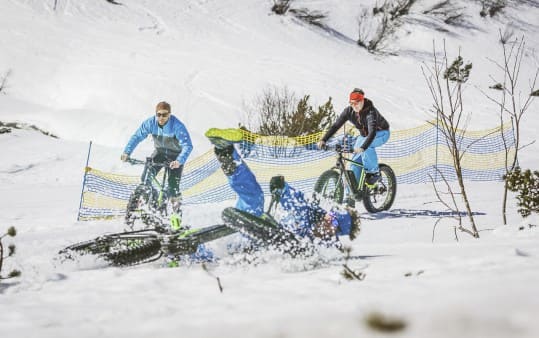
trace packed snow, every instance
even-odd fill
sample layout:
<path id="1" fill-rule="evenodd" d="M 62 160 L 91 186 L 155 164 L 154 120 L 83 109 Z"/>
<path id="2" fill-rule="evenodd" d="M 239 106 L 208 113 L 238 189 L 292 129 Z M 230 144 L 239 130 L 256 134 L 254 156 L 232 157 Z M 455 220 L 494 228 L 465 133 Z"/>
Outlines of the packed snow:
<path id="1" fill-rule="evenodd" d="M 322 104 L 331 96 L 338 113 L 345 107 L 350 89 L 361 86 L 395 130 L 415 127 L 430 119 L 432 101 L 420 68 L 431 63 L 433 41 L 441 51 L 444 39 L 450 60 L 459 53 L 474 65 L 464 98 L 465 110 L 471 113 L 469 130 L 493 129 L 499 123 L 497 107 L 480 92 L 503 78 L 495 62 L 503 60 L 497 32 L 511 29 L 527 43 L 520 75 L 524 94 L 539 64 L 539 4 L 535 1 L 509 1 L 506 10 L 494 17 L 480 18 L 480 2 L 454 1 L 454 6 L 465 14 L 466 27 L 445 26 L 439 18 L 421 14 L 438 3 L 430 0 L 418 1 L 396 34 L 392 47 L 396 55 L 372 55 L 356 45 L 360 9 L 373 7 L 375 1 L 338 0 L 294 1 L 293 6 L 326 12 L 326 30 L 306 24 L 290 15 L 281 16 L 271 13 L 271 0 L 118 0 L 119 6 L 103 0 L 5 0 L 0 2 L 0 81 L 7 75 L 0 97 L 0 121 L 32 124 L 58 138 L 24 127 L 0 135 L 0 233 L 15 225 L 17 237 L 1 239 L 3 244 L 16 243 L 17 254 L 3 263 L 2 276 L 14 268 L 21 270 L 21 277 L 0 281 L 0 331 L 3 337 L 177 337 L 347 337 L 385 335 L 365 323 L 374 312 L 405 323 L 405 327 L 392 335 L 403 337 L 538 337 L 539 221 L 537 214 L 524 219 L 518 213 L 514 193 L 508 199 L 508 225 L 503 225 L 501 210 L 503 186 L 501 182 L 466 182 L 480 236 L 479 240 L 459 231 L 457 242 L 450 213 L 436 199 L 431 184 L 400 185 L 391 211 L 368 215 L 361 205 L 362 230 L 356 241 L 343 240 L 343 244 L 352 248 L 351 259 L 345 262 L 341 253 L 328 250 L 308 259 L 286 259 L 274 253 L 259 256 L 250 264 L 227 255 L 226 248 L 232 237 L 209 244 L 221 259 L 203 268 L 200 264 L 168 268 L 161 261 L 127 268 L 110 267 L 91 261 L 63 264 L 57 260 L 57 252 L 65 246 L 124 228 L 121 220 L 76 221 L 89 142 L 93 142 L 90 166 L 106 171 L 132 174 L 134 169 L 119 160 L 122 148 L 143 119 L 150 116 L 156 103 L 164 99 L 172 104 L 173 113 L 187 125 L 195 147 L 191 159 L 211 149 L 204 133 L 209 127 L 234 127 L 245 121 L 250 104 L 265 88 L 286 86 L 300 96 L 310 93 L 312 105 Z M 522 125 L 521 167 L 535 169 L 539 163 L 537 137 L 539 102 L 532 103 Z M 219 223 L 221 209 L 235 204 L 233 200 L 216 204 L 185 207 L 183 220 L 196 228 Z M 364 274 L 364 280 L 347 280 L 341 275 L 344 264 Z M 153 149 L 148 140 L 135 151 L 142 156 Z"/>

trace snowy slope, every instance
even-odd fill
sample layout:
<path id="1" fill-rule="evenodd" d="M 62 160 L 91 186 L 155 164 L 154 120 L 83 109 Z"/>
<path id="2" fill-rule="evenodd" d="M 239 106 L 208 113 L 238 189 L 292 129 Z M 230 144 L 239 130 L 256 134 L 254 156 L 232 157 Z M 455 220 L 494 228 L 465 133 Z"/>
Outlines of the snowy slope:
<path id="1" fill-rule="evenodd" d="M 313 104 L 321 104 L 331 96 L 338 112 L 346 105 L 348 91 L 357 85 L 365 89 L 395 130 L 417 126 L 429 118 L 430 98 L 420 66 L 430 61 L 433 39 L 440 47 L 444 38 L 451 58 L 460 53 L 475 65 L 465 95 L 467 110 L 473 112 L 470 129 L 488 129 L 497 125 L 497 108 L 480 94 L 500 73 L 489 59 L 501 60 L 496 34 L 511 21 L 516 36 L 525 35 L 528 48 L 521 74 L 524 85 L 537 65 L 539 4 L 535 1 L 512 2 L 501 17 L 479 18 L 480 4 L 458 0 L 454 6 L 464 11 L 469 28 L 444 26 L 439 19 L 420 14 L 438 2 L 419 1 L 397 34 L 395 45 L 399 56 L 374 56 L 355 46 L 359 11 L 376 1 L 328 0 L 296 1 L 294 6 L 326 12 L 330 32 L 309 26 L 292 17 L 272 15 L 270 0 L 190 0 L 181 2 L 160 0 L 120 0 L 122 7 L 99 0 L 58 0 L 55 12 L 53 0 L 5 0 L 0 2 L 0 76 L 11 69 L 5 90 L 0 93 L 0 122 L 27 122 L 61 137 L 56 139 L 34 131 L 16 129 L 0 136 L 0 233 L 13 224 L 20 233 L 13 240 L 18 250 L 14 260 L 6 262 L 6 269 L 21 268 L 23 277 L 0 282 L 0 325 L 2 336 L 33 337 L 148 337 L 351 337 L 376 335 L 364 323 L 364 318 L 374 311 L 404 319 L 408 327 L 395 337 L 536 337 L 539 333 L 539 298 L 535 296 L 539 279 L 538 216 L 522 220 L 517 212 L 514 196 L 509 199 L 509 225 L 503 227 L 500 213 L 502 185 L 496 182 L 470 184 L 471 203 L 482 238 L 477 241 L 461 233 L 456 243 L 450 218 L 439 223 L 432 243 L 433 226 L 445 207 L 435 203 L 431 185 L 401 185 L 392 211 L 374 216 L 363 212 L 363 230 L 357 241 L 342 240 L 353 248 L 350 266 L 366 273 L 365 281 L 346 281 L 340 274 L 343 262 L 339 254 L 330 251 L 308 261 L 288 261 L 272 255 L 259 257 L 259 264 L 238 263 L 224 254 L 228 238 L 211 244 L 222 257 L 221 263 L 211 266 L 211 273 L 220 277 L 224 290 L 220 293 L 215 279 L 198 265 L 165 270 L 160 262 L 127 269 L 105 268 L 83 261 L 80 266 L 60 264 L 53 259 L 58 250 L 72 243 L 124 228 L 120 222 L 76 222 L 76 217 L 88 142 L 94 140 L 91 166 L 120 173 L 132 170 L 117 159 L 127 139 L 160 100 L 170 101 L 174 112 L 187 124 L 195 144 L 194 157 L 210 148 L 203 135 L 208 127 L 233 127 L 244 120 L 244 105 L 269 86 L 287 86 L 299 95 L 312 94 Z M 218 223 L 221 210 L 233 201 L 185 209 L 185 221 L 196 227 Z M 538 102 L 533 104 L 523 126 L 524 144 L 536 139 Z M 539 146 L 535 143 L 523 150 L 522 164 L 537 169 Z M 148 141 L 137 150 L 142 154 L 152 148 Z"/>
<path id="2" fill-rule="evenodd" d="M 479 4 L 460 2 L 455 6 L 463 10 L 473 29 L 443 26 L 450 33 L 443 33 L 431 28 L 441 26 L 436 17 L 419 14 L 436 2 L 420 1 L 396 36 L 395 48 L 402 54 L 396 57 L 374 57 L 355 45 L 358 36 L 357 19 L 362 8 L 374 1 L 366 1 L 361 6 L 355 1 L 297 1 L 297 8 L 306 7 L 326 13 L 326 23 L 339 37 L 305 24 L 290 16 L 271 15 L 271 1 L 188 1 L 181 5 L 168 1 L 125 1 L 123 6 L 112 5 L 103 0 L 59 1 L 56 10 L 52 11 L 53 1 L 27 0 L 3 1 L 1 30 L 3 49 L 0 59 L 0 73 L 12 69 L 7 91 L 10 97 L 40 106 L 39 114 L 29 114 L 24 108 L 2 113 L 2 120 L 18 119 L 37 124 L 64 138 L 95 142 L 112 146 L 122 146 L 141 120 L 152 112 L 155 103 L 163 99 L 171 103 L 175 112 L 191 127 L 197 154 L 208 148 L 202 132 L 212 126 L 236 126 L 238 120 L 244 121 L 245 106 L 269 86 L 287 86 L 299 95 L 312 94 L 313 104 L 321 104 L 332 96 L 337 112 L 346 104 L 346 94 L 355 86 L 363 87 L 381 110 L 391 118 L 393 127 L 397 129 L 416 126 L 427 119 L 431 101 L 420 67 L 422 62 L 430 59 L 433 40 L 440 46 L 446 38 L 450 60 L 456 56 L 460 46 L 462 55 L 475 66 L 467 93 L 475 125 L 496 126 L 496 119 L 485 121 L 485 116 L 493 116 L 493 105 L 486 100 L 475 105 L 479 93 L 475 86 L 486 88 L 497 71 L 496 66 L 485 58 L 501 57 L 497 34 L 511 21 L 517 36 L 525 34 L 532 54 L 539 42 L 537 20 L 539 9 L 528 5 L 506 10 L 509 17 L 483 19 L 478 16 Z M 531 65 L 525 62 L 522 73 L 529 73 Z M 75 127 L 82 122 L 87 127 L 82 131 Z"/>

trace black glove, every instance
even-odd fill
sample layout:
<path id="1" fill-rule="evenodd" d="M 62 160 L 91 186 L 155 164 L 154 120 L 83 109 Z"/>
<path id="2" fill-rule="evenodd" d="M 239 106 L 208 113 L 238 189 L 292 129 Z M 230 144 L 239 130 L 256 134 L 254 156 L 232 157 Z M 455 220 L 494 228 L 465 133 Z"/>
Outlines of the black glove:
<path id="1" fill-rule="evenodd" d="M 270 192 L 273 194 L 279 190 L 283 191 L 282 190 L 284 187 L 285 181 L 284 176 L 280 175 L 279 175 L 271 178 L 270 183 Z"/>

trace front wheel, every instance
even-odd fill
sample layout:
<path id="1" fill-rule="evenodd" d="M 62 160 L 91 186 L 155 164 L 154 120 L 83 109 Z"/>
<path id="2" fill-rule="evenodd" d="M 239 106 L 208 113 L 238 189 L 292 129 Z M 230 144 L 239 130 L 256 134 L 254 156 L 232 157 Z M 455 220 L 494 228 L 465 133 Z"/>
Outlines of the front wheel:
<path id="1" fill-rule="evenodd" d="M 314 192 L 317 198 L 317 199 L 321 199 L 330 200 L 340 205 L 343 201 L 344 193 L 344 188 L 341 175 L 338 171 L 334 170 L 327 170 L 320 176 L 315 184 L 314 188 Z"/>
<path id="2" fill-rule="evenodd" d="M 144 263 L 156 260 L 161 257 L 161 243 L 154 233 L 134 232 L 119 233 L 101 236 L 89 241 L 81 242 L 67 247 L 59 252 L 63 260 L 74 260 L 82 256 L 91 255 L 104 260 L 111 265 L 116 266 L 124 266 Z"/>
<path id="3" fill-rule="evenodd" d="M 365 186 L 365 193 L 363 199 L 363 204 L 368 212 L 375 213 L 389 209 L 392 205 L 395 199 L 397 187 L 396 177 L 392 169 L 387 165 L 381 164 L 379 165 L 381 178 L 374 187 Z"/>
<path id="4" fill-rule="evenodd" d="M 142 229 L 154 226 L 158 226 L 161 224 L 156 220 L 155 213 L 156 215 L 155 208 L 153 201 L 153 195 L 154 193 L 149 186 L 142 184 L 137 186 L 131 195 L 127 204 L 125 218 L 125 224 L 132 230 L 136 228 L 142 228 Z M 135 224 L 139 222 L 143 223 L 144 225 L 139 227 L 139 226 Z"/>

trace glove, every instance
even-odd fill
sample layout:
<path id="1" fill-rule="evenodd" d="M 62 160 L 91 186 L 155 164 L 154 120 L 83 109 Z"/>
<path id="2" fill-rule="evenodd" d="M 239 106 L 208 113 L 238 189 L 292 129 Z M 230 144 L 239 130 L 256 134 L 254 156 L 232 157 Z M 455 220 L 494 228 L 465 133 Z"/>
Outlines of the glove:
<path id="1" fill-rule="evenodd" d="M 285 183 L 285 181 L 284 176 L 280 175 L 279 176 L 275 176 L 271 178 L 270 183 L 270 191 L 274 200 L 278 202 L 280 201 L 283 190 Z"/>
<path id="2" fill-rule="evenodd" d="M 126 162 L 128 160 L 129 156 L 128 154 L 124 153 L 122 153 L 121 157 L 121 161 Z"/>
<path id="3" fill-rule="evenodd" d="M 270 192 L 273 193 L 278 190 L 282 190 L 284 188 L 285 182 L 284 176 L 280 175 L 279 175 L 271 178 L 270 183 Z"/>
<path id="4" fill-rule="evenodd" d="M 326 142 L 322 140 L 318 142 L 317 145 L 320 150 L 325 150 L 326 148 Z"/>
<path id="5" fill-rule="evenodd" d="M 358 148 L 354 148 L 354 153 L 356 154 L 360 154 L 364 152 L 364 149 L 360 147 L 356 147 Z"/>

